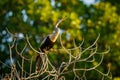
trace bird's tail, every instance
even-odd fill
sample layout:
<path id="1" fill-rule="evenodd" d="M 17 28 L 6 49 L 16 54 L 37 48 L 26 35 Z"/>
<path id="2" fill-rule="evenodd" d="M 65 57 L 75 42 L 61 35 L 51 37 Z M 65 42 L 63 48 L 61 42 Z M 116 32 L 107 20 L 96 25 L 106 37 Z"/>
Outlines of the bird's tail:
<path id="1" fill-rule="evenodd" d="M 35 72 L 38 73 L 39 73 L 42 67 L 44 58 L 44 54 L 39 54 L 36 58 L 36 68 Z"/>

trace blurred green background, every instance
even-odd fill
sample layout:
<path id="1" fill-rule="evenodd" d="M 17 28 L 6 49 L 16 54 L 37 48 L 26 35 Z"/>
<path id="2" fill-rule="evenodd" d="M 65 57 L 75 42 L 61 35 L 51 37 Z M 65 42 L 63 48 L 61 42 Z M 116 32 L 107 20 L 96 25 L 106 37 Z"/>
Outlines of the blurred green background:
<path id="1" fill-rule="evenodd" d="M 114 80 L 120 80 L 120 69 L 119 71 L 120 65 L 120 0 L 84 0 L 33 0 L 0 0 L 0 62 L 0 76 L 2 76 L 10 72 L 10 69 L 4 64 L 10 65 L 9 54 L 9 49 L 8 44 L 11 44 L 13 41 L 13 37 L 7 32 L 6 27 L 11 33 L 15 34 L 19 34 L 16 42 L 18 46 L 18 50 L 21 51 L 26 42 L 25 41 L 25 35 L 27 34 L 31 37 L 30 40 L 31 43 L 34 48 L 37 49 L 39 48 L 42 38 L 53 31 L 56 21 L 60 18 L 67 16 L 67 18 L 61 25 L 60 23 L 60 27 L 63 33 L 62 38 L 63 44 L 66 48 L 70 48 L 74 46 L 73 45 L 72 43 L 74 38 L 78 46 L 82 41 L 84 38 L 85 42 L 83 47 L 85 48 L 93 43 L 99 34 L 100 34 L 100 38 L 98 42 L 99 49 L 98 47 L 99 52 L 105 51 L 110 45 L 110 51 L 109 53 L 105 55 L 104 60 L 100 68 L 102 72 L 106 73 L 108 68 L 106 67 L 111 64 L 111 72 Z M 100 79 L 97 75 L 96 77 L 96 72 L 91 72 L 93 73 L 87 74 L 90 76 L 87 76 L 88 80 L 100 80 Z M 28 47 L 23 54 L 27 57 L 36 56 L 36 53 L 32 52 Z M 61 55 L 62 56 L 66 54 L 60 54 L 56 53 L 55 55 L 50 54 L 53 58 L 57 66 L 59 59 L 60 61 L 60 59 L 56 57 Z M 58 39 L 54 47 L 54 49 L 61 48 L 60 44 L 59 39 Z M 15 61 L 20 58 L 19 57 L 16 53 L 14 49 L 13 52 L 14 61 Z M 25 67 L 29 66 L 26 63 Z M 90 1 L 95 1 L 91 3 L 90 2 Z M 36 60 L 34 59 L 33 63 Z"/>

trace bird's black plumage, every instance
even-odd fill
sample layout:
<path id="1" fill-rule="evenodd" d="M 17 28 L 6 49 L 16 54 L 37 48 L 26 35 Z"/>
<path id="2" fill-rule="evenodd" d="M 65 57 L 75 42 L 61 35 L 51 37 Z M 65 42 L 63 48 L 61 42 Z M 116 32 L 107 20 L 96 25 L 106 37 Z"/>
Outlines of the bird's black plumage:
<path id="1" fill-rule="evenodd" d="M 40 49 L 41 51 L 36 58 L 36 72 L 39 72 L 40 68 L 41 69 L 43 62 L 43 60 L 45 56 L 46 55 L 42 53 L 47 53 L 45 52 L 50 50 L 48 49 L 51 49 L 53 46 L 55 42 L 52 42 L 49 37 L 50 36 L 47 36 L 44 43 L 40 46 Z"/>
<path id="2" fill-rule="evenodd" d="M 44 43 L 41 45 L 40 50 L 43 52 L 47 51 L 52 48 L 55 42 L 52 42 L 49 37 L 48 35 Z"/>

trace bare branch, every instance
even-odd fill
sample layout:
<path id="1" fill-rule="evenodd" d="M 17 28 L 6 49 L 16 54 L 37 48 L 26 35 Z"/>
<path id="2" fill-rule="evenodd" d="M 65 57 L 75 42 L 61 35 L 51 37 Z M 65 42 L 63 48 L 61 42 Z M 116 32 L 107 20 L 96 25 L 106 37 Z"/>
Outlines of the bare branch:
<path id="1" fill-rule="evenodd" d="M 74 80 L 78 79 L 79 80 L 87 80 L 87 79 L 86 75 L 87 71 L 95 71 L 103 76 L 102 79 L 104 79 L 106 77 L 110 79 L 112 79 L 112 77 L 110 71 L 110 66 L 107 73 L 106 74 L 102 72 L 98 69 L 97 69 L 101 64 L 103 61 L 104 55 L 108 53 L 109 53 L 110 49 L 109 47 L 108 50 L 103 52 L 98 52 L 98 47 L 97 42 L 100 36 L 100 33 L 97 38 L 93 44 L 84 49 L 82 46 L 84 42 L 84 39 L 81 44 L 77 46 L 75 40 L 73 41 L 74 45 L 74 48 L 68 49 L 63 45 L 61 35 L 60 36 L 60 42 L 62 49 L 57 49 L 52 51 L 54 52 L 60 50 L 64 50 L 66 54 L 67 52 L 67 58 L 65 59 L 69 59 L 66 62 L 64 61 L 61 62 L 60 66 L 56 67 L 52 62 L 48 56 L 47 54 L 41 53 L 35 49 L 33 47 L 29 41 L 29 39 L 27 35 L 26 37 L 27 43 L 26 43 L 21 51 L 18 50 L 19 45 L 15 44 L 16 38 L 14 38 L 12 45 L 9 45 L 10 53 L 10 61 L 12 66 L 11 67 L 7 66 L 10 68 L 11 68 L 10 78 L 13 80 L 27 80 L 34 79 L 38 80 L 38 78 L 42 76 L 42 79 L 40 80 L 66 80 L 66 76 L 64 75 L 72 73 L 74 74 Z M 29 47 L 31 48 L 33 52 L 40 53 L 38 54 L 43 55 L 43 63 L 38 73 L 34 72 L 32 72 L 33 62 L 33 57 L 29 58 L 25 58 L 23 54 L 27 47 Z M 18 60 L 17 62 L 18 66 L 20 69 L 21 70 L 17 70 L 16 66 L 13 61 L 12 54 L 12 49 L 15 47 L 16 52 L 22 60 L 22 61 L 21 65 Z M 30 64 L 29 71 L 28 73 L 27 70 L 23 67 L 25 67 L 25 61 L 29 61 L 31 63 L 27 63 Z M 61 19 L 56 25 L 57 28 L 58 26 L 64 19 Z M 77 65 L 79 62 L 79 64 L 83 63 L 86 65 L 81 67 Z M 96 55 L 101 57 L 99 61 L 96 59 Z M 86 66 L 87 63 L 90 63 L 92 66 Z M 87 56 L 86 57 L 82 56 L 87 53 L 88 52 Z M 95 61 L 96 62 L 98 63 L 95 65 L 92 65 Z M 8 31 L 8 28 L 7 30 L 8 32 L 13 35 L 13 34 Z M 78 71 L 81 74 L 80 76 L 78 73 Z M 74 51 L 75 55 L 73 53 Z"/>

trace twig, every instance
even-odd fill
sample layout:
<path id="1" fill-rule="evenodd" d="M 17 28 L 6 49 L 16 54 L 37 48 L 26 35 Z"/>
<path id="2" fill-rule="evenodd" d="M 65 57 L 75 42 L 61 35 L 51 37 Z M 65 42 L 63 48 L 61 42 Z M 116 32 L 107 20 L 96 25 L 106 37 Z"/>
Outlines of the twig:
<path id="1" fill-rule="evenodd" d="M 28 45 L 29 43 L 30 48 L 37 53 L 41 53 L 40 52 L 34 49 L 30 43 L 27 35 L 26 34 L 26 38 Z"/>

